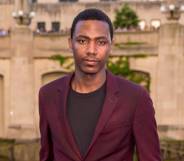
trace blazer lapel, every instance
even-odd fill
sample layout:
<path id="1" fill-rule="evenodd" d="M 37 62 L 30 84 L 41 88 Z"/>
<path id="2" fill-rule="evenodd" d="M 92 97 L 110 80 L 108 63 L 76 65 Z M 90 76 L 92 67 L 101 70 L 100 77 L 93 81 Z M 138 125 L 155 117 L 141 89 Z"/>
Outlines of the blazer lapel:
<path id="1" fill-rule="evenodd" d="M 106 91 L 106 95 L 104 103 L 101 114 L 100 115 L 96 128 L 94 133 L 93 138 L 89 146 L 86 154 L 85 157 L 87 157 L 87 155 L 90 150 L 98 137 L 98 136 L 106 124 L 109 119 L 116 105 L 118 98 L 117 96 L 118 92 L 118 85 L 116 79 L 111 73 L 107 71 L 107 78 Z"/>
<path id="2" fill-rule="evenodd" d="M 73 75 L 71 74 L 68 76 L 66 76 L 64 82 L 60 83 L 58 88 L 57 101 L 55 101 L 59 104 L 57 106 L 58 116 L 61 112 L 60 118 L 61 118 L 60 122 L 61 120 L 62 128 L 65 130 L 61 130 L 65 132 L 65 137 L 62 138 L 66 139 L 66 140 L 64 144 L 66 145 L 66 149 L 67 149 L 70 156 L 76 156 L 74 157 L 76 161 L 80 161 L 81 159 L 80 151 L 79 150 L 74 137 L 71 129 L 68 122 L 67 117 L 67 98 L 69 90 L 70 85 L 70 81 L 71 81 Z M 77 159 L 76 157 L 77 155 Z"/>

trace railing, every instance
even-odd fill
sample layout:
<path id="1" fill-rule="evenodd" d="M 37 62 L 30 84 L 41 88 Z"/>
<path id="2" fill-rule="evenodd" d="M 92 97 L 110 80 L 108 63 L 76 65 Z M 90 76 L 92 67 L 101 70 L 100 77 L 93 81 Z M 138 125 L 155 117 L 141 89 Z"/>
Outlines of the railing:
<path id="1" fill-rule="evenodd" d="M 0 161 L 34 161 L 38 161 L 39 147 L 39 139 L 29 140 L 19 140 L 21 141 L 15 140 L 1 140 L 0 138 Z"/>
<path id="2" fill-rule="evenodd" d="M 168 140 L 162 140 L 161 143 L 161 149 L 162 155 L 164 160 L 171 161 L 184 161 L 184 141 Z"/>
<path id="3" fill-rule="evenodd" d="M 0 141 L 0 161 L 15 161 L 14 156 L 14 146 L 13 146 L 15 141 L 14 140 L 10 140 L 2 139 Z"/>
<path id="4" fill-rule="evenodd" d="M 11 140 L 1 140 L 0 138 L 0 161 L 38 161 L 39 149 L 39 139 L 29 140 L 23 140 L 19 141 Z M 163 161 L 184 161 L 184 141 L 170 140 L 161 140 L 160 142 Z"/>

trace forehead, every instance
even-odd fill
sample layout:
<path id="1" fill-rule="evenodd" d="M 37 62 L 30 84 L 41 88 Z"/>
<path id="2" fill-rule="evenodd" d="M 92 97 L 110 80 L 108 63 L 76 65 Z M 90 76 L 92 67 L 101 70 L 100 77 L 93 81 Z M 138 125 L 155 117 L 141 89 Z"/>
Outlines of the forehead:
<path id="1" fill-rule="evenodd" d="M 77 23 L 75 28 L 74 35 L 75 36 L 83 35 L 91 37 L 96 37 L 101 36 L 108 37 L 110 36 L 110 32 L 108 23 L 103 21 L 97 20 L 82 20 Z"/>

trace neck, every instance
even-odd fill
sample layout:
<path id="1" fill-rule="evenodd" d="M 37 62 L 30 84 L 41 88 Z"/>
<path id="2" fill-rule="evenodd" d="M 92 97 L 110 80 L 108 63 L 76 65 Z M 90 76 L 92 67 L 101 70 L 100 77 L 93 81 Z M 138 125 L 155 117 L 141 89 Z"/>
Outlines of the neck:
<path id="1" fill-rule="evenodd" d="M 92 92 L 99 88 L 105 83 L 106 79 L 106 72 L 105 70 L 101 70 L 101 71 L 95 74 L 87 74 L 75 71 L 75 73 L 74 77 L 72 81 L 72 89 L 77 92 L 82 93 L 87 93 Z"/>

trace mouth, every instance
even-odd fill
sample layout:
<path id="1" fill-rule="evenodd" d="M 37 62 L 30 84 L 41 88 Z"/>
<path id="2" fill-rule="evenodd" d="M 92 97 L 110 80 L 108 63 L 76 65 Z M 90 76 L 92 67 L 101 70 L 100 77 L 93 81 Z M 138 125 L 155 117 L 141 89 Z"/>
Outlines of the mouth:
<path id="1" fill-rule="evenodd" d="M 99 61 L 100 60 L 94 59 L 84 59 L 84 62 L 88 65 L 96 65 Z"/>
<path id="2" fill-rule="evenodd" d="M 87 58 L 82 59 L 85 61 L 94 62 L 98 62 L 99 60 L 95 58 L 89 58 L 91 57 Z"/>

